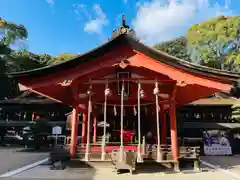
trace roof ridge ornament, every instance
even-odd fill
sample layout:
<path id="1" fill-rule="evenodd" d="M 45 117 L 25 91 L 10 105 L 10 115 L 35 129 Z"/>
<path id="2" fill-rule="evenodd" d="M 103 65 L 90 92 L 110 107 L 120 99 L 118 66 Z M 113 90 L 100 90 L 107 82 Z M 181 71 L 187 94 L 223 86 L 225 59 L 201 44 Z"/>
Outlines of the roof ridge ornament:
<path id="1" fill-rule="evenodd" d="M 112 35 L 111 39 L 115 38 L 122 34 L 126 34 L 130 35 L 135 38 L 136 38 L 136 35 L 134 30 L 130 28 L 130 26 L 126 24 L 126 19 L 125 15 L 122 15 L 122 22 L 120 26 L 112 32 Z"/>

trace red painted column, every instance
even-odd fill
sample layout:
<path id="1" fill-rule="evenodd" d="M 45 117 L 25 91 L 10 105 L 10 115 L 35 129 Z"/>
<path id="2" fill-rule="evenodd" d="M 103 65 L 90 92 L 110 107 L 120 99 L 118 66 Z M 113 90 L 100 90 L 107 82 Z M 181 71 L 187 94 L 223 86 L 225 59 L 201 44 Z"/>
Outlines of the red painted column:
<path id="1" fill-rule="evenodd" d="M 161 105 L 160 113 L 161 127 L 161 144 L 166 145 L 167 143 L 167 131 L 166 127 L 167 129 L 166 125 L 167 127 L 166 120 L 166 113 L 165 115 L 166 111 L 164 109 L 164 105 Z"/>
<path id="2" fill-rule="evenodd" d="M 87 116 L 86 112 L 82 113 L 82 143 L 85 144 L 86 142 L 86 130 Z"/>
<path id="3" fill-rule="evenodd" d="M 70 154 L 72 158 L 73 157 L 76 155 L 77 142 L 78 130 L 78 109 L 77 107 L 73 109 L 72 116 L 71 134 L 70 150 Z"/>
<path id="4" fill-rule="evenodd" d="M 176 113 L 176 109 L 175 105 L 171 105 L 170 110 L 170 124 L 171 140 L 171 144 L 172 152 L 173 160 L 176 160 L 177 161 L 179 156 L 178 139 L 177 134 L 177 130 Z"/>
<path id="5" fill-rule="evenodd" d="M 93 139 L 93 143 L 96 144 L 97 138 L 97 120 L 96 116 L 94 116 L 93 127 L 94 125 Z"/>

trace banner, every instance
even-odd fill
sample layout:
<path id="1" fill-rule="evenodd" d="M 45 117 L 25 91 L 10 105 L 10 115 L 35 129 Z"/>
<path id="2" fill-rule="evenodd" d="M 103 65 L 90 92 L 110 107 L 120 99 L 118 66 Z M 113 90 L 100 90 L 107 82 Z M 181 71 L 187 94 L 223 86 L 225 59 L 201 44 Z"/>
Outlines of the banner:
<path id="1" fill-rule="evenodd" d="M 209 130 L 203 132 L 204 152 L 205 155 L 232 155 L 232 149 L 225 131 L 215 130 Z"/>

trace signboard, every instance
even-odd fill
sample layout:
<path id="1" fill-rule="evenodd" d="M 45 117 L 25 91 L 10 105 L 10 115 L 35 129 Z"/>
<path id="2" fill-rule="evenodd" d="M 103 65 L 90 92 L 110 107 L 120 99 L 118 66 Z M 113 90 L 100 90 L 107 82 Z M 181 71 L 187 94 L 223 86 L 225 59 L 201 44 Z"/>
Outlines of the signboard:
<path id="1" fill-rule="evenodd" d="M 204 131 L 203 133 L 204 151 L 205 155 L 232 155 L 232 149 L 227 136 L 226 137 L 226 133 L 223 131 L 217 130 L 214 130 L 210 131 Z"/>
<path id="2" fill-rule="evenodd" d="M 56 126 L 52 128 L 52 134 L 54 135 L 58 135 L 62 134 L 62 128 L 60 126 Z"/>
<path id="3" fill-rule="evenodd" d="M 63 134 L 62 133 L 62 127 L 58 126 L 54 126 L 52 129 L 52 134 L 55 135 L 55 143 L 57 146 L 58 136 L 59 135 Z"/>

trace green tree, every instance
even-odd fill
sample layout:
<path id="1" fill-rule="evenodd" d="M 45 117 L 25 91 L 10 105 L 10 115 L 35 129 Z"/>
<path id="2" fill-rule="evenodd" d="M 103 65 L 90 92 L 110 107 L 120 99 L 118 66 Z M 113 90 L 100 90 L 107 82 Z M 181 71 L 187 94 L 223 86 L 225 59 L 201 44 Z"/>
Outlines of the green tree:
<path id="1" fill-rule="evenodd" d="M 179 38 L 168 41 L 161 43 L 157 44 L 153 46 L 155 49 L 163 51 L 171 55 L 187 61 L 190 61 L 190 57 L 188 53 L 187 44 L 187 39 L 184 37 L 179 37 Z"/>
<path id="2" fill-rule="evenodd" d="M 44 66 L 48 64 L 47 63 L 46 60 L 41 56 L 43 55 L 37 55 L 32 53 L 25 50 L 26 51 L 13 51 L 7 58 L 7 71 L 10 72 L 16 72 L 29 70 L 39 68 Z"/>
<path id="3" fill-rule="evenodd" d="M 236 43 L 233 43 L 238 39 L 239 33 L 238 29 L 240 22 L 240 16 L 230 16 L 232 17 L 219 16 L 219 17 L 208 20 L 199 24 L 196 24 L 189 28 L 186 34 L 187 43 L 191 58 L 193 62 L 211 67 L 233 71 L 238 71 L 238 67 L 240 63 L 240 57 L 239 48 L 236 48 Z"/>
<path id="4" fill-rule="evenodd" d="M 8 70 L 8 64 L 11 62 L 10 59 L 12 52 L 13 52 L 12 47 L 16 48 L 19 44 L 23 43 L 26 39 L 28 34 L 26 29 L 23 25 L 19 25 L 14 23 L 5 21 L 4 19 L 0 18 L 0 81 L 2 85 L 0 86 L 2 87 L 0 91 L 0 99 L 2 99 L 10 96 L 18 92 L 18 90 L 17 83 L 7 77 L 5 74 Z"/>
<path id="5" fill-rule="evenodd" d="M 1 44 L 6 45 L 4 46 L 9 47 L 18 41 L 24 41 L 28 37 L 28 33 L 26 28 L 23 25 L 14 23 L 13 22 L 9 22 L 5 20 L 0 17 L 0 30 L 2 38 L 1 39 Z"/>
<path id="6" fill-rule="evenodd" d="M 68 53 L 62 53 L 64 54 L 60 54 L 59 56 L 52 56 L 51 58 L 47 63 L 50 65 L 61 63 L 66 61 L 70 60 L 76 56 L 76 55 Z"/>
<path id="7" fill-rule="evenodd" d="M 21 25 L 11 22 L 5 21 L 4 19 L 0 18 L 0 55 L 1 57 L 5 62 L 7 69 L 6 69 L 8 72 L 23 71 L 27 70 L 41 67 L 46 65 L 47 63 L 51 58 L 49 55 L 37 55 L 27 51 L 26 48 L 26 40 L 28 36 L 28 34 L 27 30 L 24 26 L 20 24 Z"/>
<path id="8" fill-rule="evenodd" d="M 47 64 L 43 59 L 42 55 L 36 55 L 27 51 L 26 48 L 26 41 L 28 36 L 28 32 L 26 28 L 22 25 L 7 21 L 1 18 L 0 19 L 0 81 L 2 85 L 0 92 L 0 100 L 7 97 L 14 96 L 18 91 L 17 83 L 10 79 L 6 76 L 6 72 L 11 72 L 22 71 L 41 67 Z"/>

